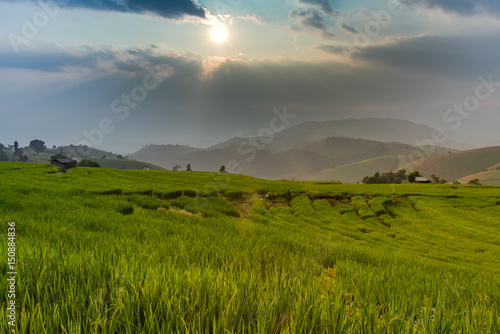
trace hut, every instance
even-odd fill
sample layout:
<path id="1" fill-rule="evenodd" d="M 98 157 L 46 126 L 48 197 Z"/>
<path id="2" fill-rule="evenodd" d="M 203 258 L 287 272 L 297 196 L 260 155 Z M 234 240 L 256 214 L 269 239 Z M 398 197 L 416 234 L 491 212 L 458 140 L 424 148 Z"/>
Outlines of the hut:
<path id="1" fill-rule="evenodd" d="M 60 168 L 63 173 L 65 173 L 68 169 L 77 167 L 78 160 L 71 158 L 60 158 L 52 161 L 52 165 L 54 165 Z"/>

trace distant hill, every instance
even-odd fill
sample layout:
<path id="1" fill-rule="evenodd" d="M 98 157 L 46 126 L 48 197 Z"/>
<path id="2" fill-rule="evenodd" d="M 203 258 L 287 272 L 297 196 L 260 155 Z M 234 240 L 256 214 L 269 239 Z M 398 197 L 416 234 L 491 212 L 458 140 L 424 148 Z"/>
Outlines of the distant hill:
<path id="1" fill-rule="evenodd" d="M 358 162 L 344 165 L 314 173 L 298 175 L 292 175 L 285 178 L 287 179 L 306 180 L 329 181 L 340 181 L 344 183 L 360 183 L 365 176 L 370 176 L 378 172 L 382 173 L 398 169 L 406 157 L 399 155 L 389 155 L 365 160 Z"/>
<path id="2" fill-rule="evenodd" d="M 142 148 L 138 151 L 132 154 L 128 154 L 130 158 L 142 161 L 146 161 L 163 167 L 170 170 L 174 167 L 177 162 L 179 157 L 185 156 L 192 153 L 198 152 L 201 150 L 199 149 L 183 145 L 149 145 Z"/>
<path id="3" fill-rule="evenodd" d="M 52 155 L 62 152 L 68 156 L 79 160 L 91 158 L 94 161 L 98 162 L 102 168 L 127 169 L 140 169 L 145 166 L 152 170 L 166 170 L 159 166 L 149 163 L 125 158 L 111 152 L 108 152 L 92 148 L 86 148 L 80 149 L 76 146 L 61 146 L 55 149 L 49 149 L 42 153 L 38 154 L 32 151 L 26 151 L 24 152 L 28 159 L 27 163 L 50 163 L 50 159 Z M 8 156 L 12 159 L 12 153 Z"/>
<path id="4" fill-rule="evenodd" d="M 433 174 L 443 178 L 449 181 L 458 180 L 467 176 L 485 171 L 493 166 L 497 166 L 500 162 L 500 146 L 489 147 L 440 155 L 425 158 L 416 161 L 404 167 L 408 170 L 417 170 L 422 174 L 428 177 Z"/>
<path id="5" fill-rule="evenodd" d="M 466 177 L 457 180 L 463 184 L 467 184 L 470 180 L 476 179 L 480 179 L 479 180 L 482 185 L 495 186 L 500 186 L 500 170 L 489 170 L 489 171 L 473 174 Z"/>
<path id="6" fill-rule="evenodd" d="M 298 148 L 280 151 L 274 151 L 270 149 L 265 149 L 261 151 L 255 150 L 255 157 L 248 153 L 241 154 L 237 145 L 231 145 L 224 148 L 210 149 L 198 149 L 168 145 L 151 145 L 129 156 L 144 161 L 153 162 L 169 170 L 178 163 L 184 170 L 187 164 L 191 164 L 193 170 L 206 171 L 218 171 L 221 165 L 225 165 L 230 161 L 236 161 L 242 169 L 241 173 L 252 176 L 269 179 L 281 178 L 296 174 L 305 174 L 316 173 L 329 168 L 350 164 L 369 159 L 388 156 L 399 155 L 407 157 L 416 153 L 421 157 L 426 155 L 418 147 L 399 143 L 386 143 L 363 139 L 329 137 L 304 143 Z M 248 149 L 249 145 L 245 144 L 243 148 Z"/>
<path id="7" fill-rule="evenodd" d="M 270 151 L 283 151 L 293 149 L 299 149 L 310 142 L 320 140 L 329 137 L 340 137 L 365 139 L 383 142 L 397 142 L 414 146 L 424 145 L 426 144 L 419 144 L 431 138 L 434 129 L 426 125 L 417 124 L 410 121 L 397 119 L 383 118 L 368 118 L 364 119 L 352 119 L 318 122 L 306 122 L 280 132 L 275 134 L 272 142 L 266 146 Z M 450 139 L 445 142 L 442 146 L 458 149 L 472 149 L 469 145 L 457 142 Z M 243 139 L 239 138 L 234 138 L 226 142 L 214 146 L 211 148 L 226 148 L 233 145 L 239 145 Z"/>

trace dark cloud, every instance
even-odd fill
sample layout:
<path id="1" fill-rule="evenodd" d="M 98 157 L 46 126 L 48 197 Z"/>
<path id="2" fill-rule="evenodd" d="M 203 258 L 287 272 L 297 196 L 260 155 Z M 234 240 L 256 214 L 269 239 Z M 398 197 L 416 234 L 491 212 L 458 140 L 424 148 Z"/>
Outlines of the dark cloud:
<path id="1" fill-rule="evenodd" d="M 410 6 L 424 6 L 428 8 L 440 8 L 446 11 L 451 12 L 457 13 L 463 15 L 472 15 L 485 12 L 500 15 L 500 1 L 496 0 L 399 0 L 400 3 Z"/>
<path id="2" fill-rule="evenodd" d="M 355 28 L 350 26 L 343 22 L 340 25 L 341 29 L 349 33 L 353 34 L 357 34 L 360 32 Z"/>
<path id="3" fill-rule="evenodd" d="M 310 9 L 306 10 L 295 10 L 290 12 L 290 17 L 298 19 L 300 24 L 304 27 L 310 28 L 318 30 L 322 32 L 323 36 L 328 37 L 332 37 L 335 35 L 327 30 L 325 23 L 325 21 L 315 10 Z"/>
<path id="4" fill-rule="evenodd" d="M 437 37 L 426 36 L 422 37 L 403 39 L 393 44 L 367 47 L 353 53 L 352 57 L 371 62 L 382 63 L 395 67 L 410 69 L 417 71 L 475 80 L 478 76 L 487 74 L 499 67 L 498 59 L 500 59 L 500 36 L 486 37 Z"/>
<path id="5" fill-rule="evenodd" d="M 173 18 L 171 19 L 181 18 L 185 16 L 190 16 L 202 18 L 206 18 L 206 10 L 198 4 L 197 0 L 116 0 L 60 0 L 55 2 L 62 8 L 82 8 L 96 10 L 121 12 L 142 14 L 153 13 L 166 18 Z M 1 1 L 12 2 L 12 0 L 0 0 Z M 29 0 L 32 2 L 36 3 L 39 1 Z"/>
<path id="6" fill-rule="evenodd" d="M 299 3 L 311 5 L 318 8 L 324 12 L 325 14 L 332 15 L 334 14 L 334 9 L 332 5 L 329 0 L 299 0 Z"/>
<path id="7" fill-rule="evenodd" d="M 111 48 L 97 49 L 86 46 L 69 50 L 58 47 L 51 43 L 44 46 L 44 50 L 26 49 L 17 55 L 10 52 L 0 52 L 0 68 L 15 68 L 33 70 L 45 72 L 68 72 L 82 70 L 86 70 L 111 74 L 121 71 L 134 75 L 143 74 L 145 65 L 169 67 L 173 70 L 173 77 L 183 80 L 197 76 L 204 71 L 202 58 L 190 53 L 185 54 L 175 53 L 164 54 L 156 52 L 157 46 L 152 46 L 146 50 L 137 48 L 121 51 Z"/>

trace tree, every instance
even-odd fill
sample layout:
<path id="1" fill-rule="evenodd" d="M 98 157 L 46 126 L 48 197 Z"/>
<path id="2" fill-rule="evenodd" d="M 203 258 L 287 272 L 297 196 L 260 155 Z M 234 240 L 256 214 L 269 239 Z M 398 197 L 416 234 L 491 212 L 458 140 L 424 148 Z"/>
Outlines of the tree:
<path id="1" fill-rule="evenodd" d="M 182 168 L 179 164 L 178 164 L 177 164 L 173 167 L 172 171 L 175 171 L 173 172 L 178 171 Z"/>
<path id="2" fill-rule="evenodd" d="M 468 182 L 469 185 L 481 185 L 480 180 L 476 178 L 477 179 L 473 179 Z"/>
<path id="3" fill-rule="evenodd" d="M 442 184 L 446 183 L 447 182 L 446 180 L 439 177 L 433 174 L 434 175 L 430 175 L 432 176 L 430 177 L 433 182 L 433 183 Z"/>
<path id="4" fill-rule="evenodd" d="M 192 171 L 191 166 L 189 163 L 186 168 L 186 171 Z"/>
<path id="5" fill-rule="evenodd" d="M 224 165 L 220 167 L 219 172 L 220 173 L 227 173 L 225 169 L 225 166 Z"/>
<path id="6" fill-rule="evenodd" d="M 45 142 L 38 139 L 37 139 L 30 141 L 29 147 L 31 148 L 38 154 L 45 151 L 46 149 Z"/>
<path id="7" fill-rule="evenodd" d="M 406 170 L 402 169 L 395 172 L 389 172 L 381 174 L 377 172 L 372 176 L 368 176 L 364 178 L 363 178 L 362 182 L 365 184 L 399 184 L 406 181 Z"/>
<path id="8" fill-rule="evenodd" d="M 19 148 L 19 144 L 16 140 L 14 143 L 13 149 L 14 147 L 14 159 L 13 159 L 14 161 L 16 156 L 17 156 L 19 160 L 19 161 L 23 161 L 23 150 Z"/>
<path id="9" fill-rule="evenodd" d="M 413 183 L 414 183 L 416 178 L 422 176 L 419 171 L 414 171 L 410 173 L 407 176 L 407 178 L 408 182 Z"/>
<path id="10" fill-rule="evenodd" d="M 5 147 L 1 142 L 0 144 L 0 150 L 6 149 L 5 148 Z"/>
<path id="11" fill-rule="evenodd" d="M 53 145 L 52 148 L 55 149 L 57 148 L 56 145 Z"/>

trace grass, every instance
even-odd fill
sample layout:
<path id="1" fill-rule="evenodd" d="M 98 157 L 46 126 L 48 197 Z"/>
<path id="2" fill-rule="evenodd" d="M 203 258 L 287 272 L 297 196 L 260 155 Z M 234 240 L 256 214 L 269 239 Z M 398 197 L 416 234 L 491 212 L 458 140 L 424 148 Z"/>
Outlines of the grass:
<path id="1" fill-rule="evenodd" d="M 223 175 L 219 173 L 142 171 L 78 168 L 63 174 L 53 172 L 53 166 L 17 163 L 0 163 L 0 206 L 5 232 L 9 221 L 16 221 L 17 282 L 17 333 L 454 333 L 500 333 L 500 188 L 441 185 L 325 185 L 312 182 L 266 181 L 239 175 Z M 1 303 L 0 332 L 7 332 L 6 303 Z M 8 270 L 2 261 L 0 271 L 3 281 Z M 0 294 L 7 296 L 7 285 L 2 284 Z"/>

